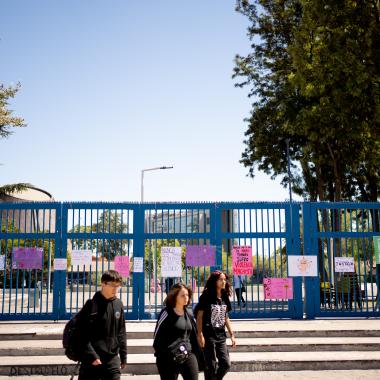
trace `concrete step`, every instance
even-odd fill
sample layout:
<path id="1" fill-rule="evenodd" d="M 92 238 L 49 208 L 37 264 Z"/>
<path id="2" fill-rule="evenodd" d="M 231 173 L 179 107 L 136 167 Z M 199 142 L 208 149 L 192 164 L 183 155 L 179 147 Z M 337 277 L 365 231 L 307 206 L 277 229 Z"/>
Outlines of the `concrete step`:
<path id="1" fill-rule="evenodd" d="M 326 351 L 324 352 L 304 352 L 301 354 L 298 352 L 255 352 L 247 353 L 231 352 L 232 372 L 273 371 L 329 370 L 357 370 L 380 369 L 380 352 L 376 351 L 353 351 L 349 352 L 333 351 Z M 70 374 L 76 365 L 63 356 L 28 356 L 24 357 L 4 356 L 0 358 L 0 376 L 66 376 Z M 123 372 L 135 375 L 151 375 L 157 373 L 154 356 L 151 354 L 135 354 L 128 356 L 128 362 L 127 366 Z"/>
<path id="2" fill-rule="evenodd" d="M 314 320 L 304 320 L 300 321 L 294 320 L 232 320 L 233 328 L 238 338 L 265 338 L 308 337 L 380 337 L 380 319 L 374 319 Z M 46 321 L 33 321 L 29 322 L 23 321 L 0 321 L 0 341 L 7 340 L 49 340 L 54 339 L 61 340 L 64 327 L 67 321 L 54 322 Z M 155 328 L 155 321 L 127 321 L 126 326 L 128 339 L 151 339 Z"/>
<path id="3" fill-rule="evenodd" d="M 268 371 L 246 372 L 229 372 L 224 378 L 224 380 L 295 380 L 327 380 L 371 380 L 380 379 L 380 370 L 321 370 L 319 371 Z M 160 380 L 159 375 L 133 375 L 123 374 L 120 380 Z M 46 380 L 46 376 L 35 376 L 21 376 L 17 377 L 17 380 Z M 8 376 L 0 376 L 0 380 L 14 380 L 14 377 Z M 62 380 L 62 376 L 49 376 L 49 380 Z M 199 380 L 204 380 L 203 372 L 199 376 Z M 181 375 L 178 380 L 182 380 Z"/>
<path id="4" fill-rule="evenodd" d="M 249 338 L 253 339 L 260 338 L 276 338 L 313 337 L 380 337 L 380 330 L 364 330 L 360 329 L 352 330 L 336 330 L 296 330 L 280 331 L 276 330 L 272 331 L 242 330 L 235 331 L 236 338 Z M 25 333 L 13 331 L 8 333 L 4 332 L 0 332 L 0 341 L 20 340 L 62 340 L 63 328 L 62 331 L 56 332 L 35 332 Z M 151 339 L 153 335 L 153 328 L 152 331 L 139 331 L 127 332 L 127 336 L 128 340 L 135 339 Z"/>
<path id="5" fill-rule="evenodd" d="M 376 337 L 349 337 L 345 338 L 339 337 L 330 337 L 326 338 L 322 337 L 300 337 L 296 338 L 237 338 L 237 347 L 232 350 L 236 352 L 286 352 L 323 351 L 380 351 L 380 338 Z M 47 355 L 51 356 L 64 355 L 61 340 L 16 340 L 0 341 L 0 356 L 42 356 Z M 128 339 L 128 354 L 138 354 L 153 353 L 153 339 Z"/>

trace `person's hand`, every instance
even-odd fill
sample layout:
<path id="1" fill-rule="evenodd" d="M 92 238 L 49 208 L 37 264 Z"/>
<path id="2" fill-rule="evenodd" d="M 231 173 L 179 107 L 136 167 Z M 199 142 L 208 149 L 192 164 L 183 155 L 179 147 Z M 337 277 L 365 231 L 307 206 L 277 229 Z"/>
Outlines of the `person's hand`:
<path id="1" fill-rule="evenodd" d="M 205 340 L 203 334 L 198 334 L 198 340 L 199 346 L 203 349 L 205 346 Z"/>
<path id="2" fill-rule="evenodd" d="M 236 347 L 236 339 L 234 335 L 231 336 L 231 341 L 232 347 Z"/>
<path id="3" fill-rule="evenodd" d="M 123 369 L 126 367 L 126 363 L 121 363 L 120 368 Z"/>
<path id="4" fill-rule="evenodd" d="M 102 364 L 101 360 L 99 359 L 97 359 L 93 361 L 92 365 L 97 366 Z"/>

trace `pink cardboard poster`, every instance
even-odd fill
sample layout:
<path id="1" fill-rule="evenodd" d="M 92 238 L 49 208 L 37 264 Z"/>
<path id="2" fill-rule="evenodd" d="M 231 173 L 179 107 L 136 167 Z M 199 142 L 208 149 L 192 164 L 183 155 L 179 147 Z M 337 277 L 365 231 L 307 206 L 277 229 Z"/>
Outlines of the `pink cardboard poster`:
<path id="1" fill-rule="evenodd" d="M 19 247 L 17 248 L 13 248 L 13 267 L 17 269 L 42 269 L 43 248 L 37 248 L 27 247 L 23 248 Z"/>
<path id="2" fill-rule="evenodd" d="M 123 277 L 129 277 L 129 257 L 127 256 L 116 256 L 115 259 L 114 263 L 115 265 L 115 270 Z"/>
<path id="3" fill-rule="evenodd" d="M 216 253 L 215 246 L 202 245 L 198 246 L 194 245 L 187 245 L 186 248 L 186 266 L 194 267 L 197 266 L 215 266 Z"/>
<path id="4" fill-rule="evenodd" d="M 237 275 L 253 275 L 252 252 L 252 246 L 233 246 L 233 273 Z"/>
<path id="5" fill-rule="evenodd" d="M 264 278 L 263 282 L 264 288 L 264 299 L 293 299 L 293 278 Z"/>

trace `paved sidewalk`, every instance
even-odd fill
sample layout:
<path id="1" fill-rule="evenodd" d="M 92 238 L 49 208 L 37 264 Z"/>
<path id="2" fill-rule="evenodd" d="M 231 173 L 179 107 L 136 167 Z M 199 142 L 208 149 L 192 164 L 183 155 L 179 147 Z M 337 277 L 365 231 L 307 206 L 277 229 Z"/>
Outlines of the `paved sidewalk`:
<path id="1" fill-rule="evenodd" d="M 224 380 L 306 380 L 373 380 L 380 379 L 380 370 L 352 370 L 350 371 L 300 371 L 278 372 L 269 371 L 265 372 L 250 372 L 230 373 L 225 376 Z M 121 380 L 160 380 L 159 375 L 146 375 L 140 376 L 122 375 Z M 0 380 L 46 380 L 46 377 L 42 376 L 10 377 L 0 376 Z M 63 380 L 68 378 L 63 376 L 56 376 L 52 377 L 49 377 L 49 380 Z M 204 380 L 203 374 L 201 374 L 198 380 Z M 181 375 L 178 380 L 182 380 Z"/>

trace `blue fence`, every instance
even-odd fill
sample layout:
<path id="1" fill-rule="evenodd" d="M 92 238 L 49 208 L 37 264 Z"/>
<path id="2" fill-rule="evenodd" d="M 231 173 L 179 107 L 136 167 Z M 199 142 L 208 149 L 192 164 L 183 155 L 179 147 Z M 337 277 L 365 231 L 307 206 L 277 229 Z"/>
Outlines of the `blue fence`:
<path id="1" fill-rule="evenodd" d="M 100 289 L 100 277 L 104 271 L 113 268 L 116 256 L 128 257 L 131 266 L 129 275 L 125 279 L 119 295 L 125 306 L 126 319 L 145 319 L 156 318 L 163 305 L 167 290 L 174 280 L 190 284 L 194 291 L 193 302 L 197 302 L 210 271 L 221 269 L 229 274 L 233 287 L 232 264 L 232 250 L 234 246 L 251 246 L 254 270 L 252 275 L 243 277 L 245 302 L 238 303 L 235 292 L 231 296 L 233 318 L 309 318 L 331 316 L 379 316 L 377 308 L 378 278 L 372 241 L 374 236 L 379 235 L 379 204 L 283 203 L 223 203 L 1 203 L 0 240 L 0 319 L 67 319 L 81 308 L 86 300 Z M 188 245 L 210 245 L 216 248 L 216 266 L 187 267 L 183 253 L 182 275 L 177 279 L 163 278 L 161 274 L 161 247 L 182 247 L 183 252 Z M 283 278 L 288 276 L 288 255 L 302 255 L 318 255 L 318 278 L 293 277 L 293 299 L 264 299 L 263 278 Z M 12 253 L 17 247 L 33 247 L 43 251 L 41 269 L 23 269 L 14 265 Z M 352 257 L 355 264 L 353 273 L 335 273 L 335 257 Z M 84 250 L 91 252 L 91 265 L 71 266 L 71 260 L 73 253 Z M 54 259 L 68 260 L 67 270 L 54 270 Z M 143 264 L 142 270 L 132 267 L 139 259 Z"/>
<path id="2" fill-rule="evenodd" d="M 321 317 L 358 317 L 379 316 L 378 292 L 379 286 L 379 263 L 376 263 L 374 252 L 374 236 L 380 236 L 379 227 L 380 203 L 304 203 L 302 212 L 304 228 L 304 255 L 318 255 L 318 277 L 305 279 L 306 296 L 306 313 L 308 318 Z M 341 272 L 338 268 L 336 261 L 344 258 L 346 262 L 351 262 L 351 272 Z"/>

